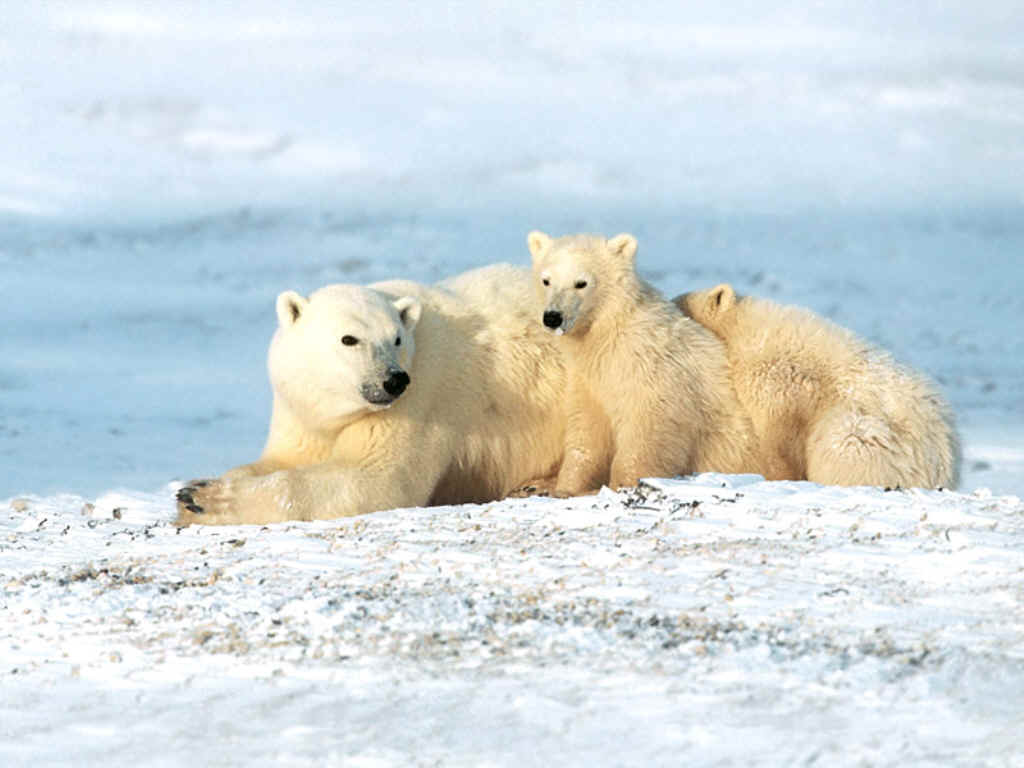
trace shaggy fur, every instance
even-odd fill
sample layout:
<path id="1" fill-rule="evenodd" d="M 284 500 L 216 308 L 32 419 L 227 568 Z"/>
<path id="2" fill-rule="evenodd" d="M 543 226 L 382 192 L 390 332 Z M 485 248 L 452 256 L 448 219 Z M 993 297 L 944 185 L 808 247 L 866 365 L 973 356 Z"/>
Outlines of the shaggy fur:
<path id="1" fill-rule="evenodd" d="M 534 323 L 546 326 L 557 338 L 566 362 L 568 416 L 564 460 L 555 486 L 558 495 L 574 495 L 598 489 L 603 483 L 616 487 L 635 485 L 642 476 L 669 476 L 704 471 L 739 472 L 756 470 L 753 430 L 732 392 L 724 346 L 715 336 L 688 318 L 636 274 L 637 241 L 627 233 L 607 240 L 586 234 L 555 238 L 536 231 L 527 236 L 539 300 Z"/>
<path id="2" fill-rule="evenodd" d="M 802 308 L 782 306 L 764 299 L 737 296 L 730 285 L 723 284 L 709 290 L 686 294 L 674 300 L 683 312 L 719 336 L 727 345 L 732 381 L 741 404 L 751 418 L 761 444 L 768 479 L 805 479 L 823 484 L 903 487 L 956 488 L 959 472 L 959 448 L 952 413 L 947 403 L 925 377 L 895 362 L 886 352 L 876 349 L 852 333 Z"/>

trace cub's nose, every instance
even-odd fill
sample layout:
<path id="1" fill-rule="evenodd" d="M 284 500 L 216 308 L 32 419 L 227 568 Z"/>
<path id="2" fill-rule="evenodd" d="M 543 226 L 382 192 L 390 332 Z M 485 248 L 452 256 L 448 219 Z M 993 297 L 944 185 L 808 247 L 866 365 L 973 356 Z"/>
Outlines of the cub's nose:
<path id="1" fill-rule="evenodd" d="M 563 317 L 561 312 L 548 310 L 543 313 L 543 324 L 550 329 L 555 329 L 561 326 L 563 321 Z"/>
<path id="2" fill-rule="evenodd" d="M 402 394 L 410 382 L 410 378 L 405 371 L 398 370 L 391 373 L 389 377 L 382 384 L 384 390 L 393 397 L 397 397 Z"/>

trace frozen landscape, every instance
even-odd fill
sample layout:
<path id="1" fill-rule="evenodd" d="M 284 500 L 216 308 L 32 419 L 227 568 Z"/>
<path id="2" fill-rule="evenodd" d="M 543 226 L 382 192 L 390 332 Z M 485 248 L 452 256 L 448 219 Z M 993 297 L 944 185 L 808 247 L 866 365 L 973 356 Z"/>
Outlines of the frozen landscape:
<path id="1" fill-rule="evenodd" d="M 1019 2 L 981 2 L 959 9 L 919 2 L 794 4 L 764 3 L 633 4 L 626 19 L 617 4 L 355 4 L 187 3 L 0 3 L 0 284 L 5 288 L 0 343 L 0 765 L 856 765 L 1013 766 L 1024 764 L 1024 94 Z M 963 434 L 964 474 L 957 492 L 841 489 L 739 476 L 653 479 L 637 490 L 574 500 L 514 499 L 488 505 L 390 511 L 355 519 L 258 527 L 174 529 L 173 491 L 182 483 L 256 458 L 271 407 L 264 365 L 279 291 L 403 276 L 427 282 L 498 260 L 527 264 L 525 233 L 531 229 L 635 233 L 642 272 L 668 295 L 729 280 L 740 290 L 808 306 L 867 337 L 934 378 L 953 405 Z"/>

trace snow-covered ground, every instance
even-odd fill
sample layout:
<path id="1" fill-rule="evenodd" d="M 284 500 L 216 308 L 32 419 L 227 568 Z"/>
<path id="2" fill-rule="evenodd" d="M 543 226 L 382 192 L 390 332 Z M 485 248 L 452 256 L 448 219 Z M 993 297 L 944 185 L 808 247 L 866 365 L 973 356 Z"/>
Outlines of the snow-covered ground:
<path id="1" fill-rule="evenodd" d="M 264 764 L 427 765 L 857 765 L 1014 766 L 1024 757 L 1024 610 L 1024 504 L 1014 496 L 824 488 L 805 483 L 765 483 L 755 476 L 706 476 L 691 480 L 655 480 L 635 491 L 573 500 L 523 499 L 487 505 L 401 510 L 333 522 L 177 530 L 170 525 L 170 492 L 105 494 L 92 505 L 69 495 L 26 500 L 0 520 L 5 609 L 0 620 L 0 761 L 5 765 Z"/>
<path id="2" fill-rule="evenodd" d="M 1021 765 L 1024 761 L 1024 374 L 1024 53 L 1019 2 L 982 1 L 959 7 L 922 2 L 730 3 L 621 3 L 342 3 L 153 2 L 0 3 L 0 588 L 0 763 L 5 765 L 216 764 L 476 765 L 635 764 Z M 642 270 L 669 295 L 729 279 L 741 290 L 809 306 L 868 337 L 934 377 L 953 404 L 964 435 L 965 475 L 959 494 L 846 490 L 713 477 L 572 501 L 525 499 L 479 507 L 402 510 L 331 523 L 178 532 L 170 526 L 174 484 L 254 459 L 270 414 L 264 360 L 278 291 L 401 276 L 428 282 L 493 261 L 526 262 L 525 233 L 531 229 L 636 233 Z"/>

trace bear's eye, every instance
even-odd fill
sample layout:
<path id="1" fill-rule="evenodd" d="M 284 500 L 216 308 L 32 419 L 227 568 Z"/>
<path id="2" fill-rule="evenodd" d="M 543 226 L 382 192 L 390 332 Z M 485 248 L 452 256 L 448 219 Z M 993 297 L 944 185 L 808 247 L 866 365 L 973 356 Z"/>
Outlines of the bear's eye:
<path id="1" fill-rule="evenodd" d="M 545 286 L 549 286 L 550 284 L 550 280 L 547 278 L 543 278 L 542 280 L 542 284 Z"/>
<path id="2" fill-rule="evenodd" d="M 575 282 L 574 287 L 577 289 L 581 289 L 585 288 L 588 284 L 586 280 L 579 280 Z"/>
<path id="3" fill-rule="evenodd" d="M 401 346 L 401 338 L 399 335 L 395 340 L 395 346 Z"/>
<path id="4" fill-rule="evenodd" d="M 351 335 L 344 335 L 341 339 L 342 344 L 346 346 L 353 346 L 358 344 L 358 339 Z"/>

